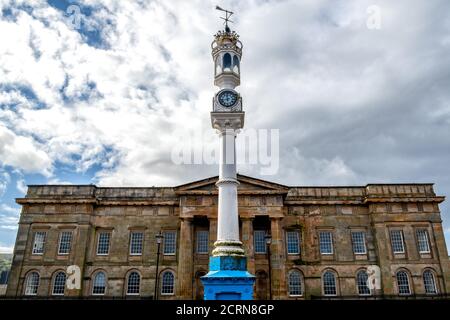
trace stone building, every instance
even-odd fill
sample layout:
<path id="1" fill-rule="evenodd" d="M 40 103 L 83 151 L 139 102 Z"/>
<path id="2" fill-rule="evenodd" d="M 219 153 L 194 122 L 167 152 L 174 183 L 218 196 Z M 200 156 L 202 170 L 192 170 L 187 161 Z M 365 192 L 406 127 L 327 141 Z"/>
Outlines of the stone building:
<path id="1" fill-rule="evenodd" d="M 444 197 L 435 195 L 432 184 L 371 184 L 359 187 L 290 187 L 238 174 L 239 185 L 238 194 L 240 234 L 248 259 L 248 270 L 256 276 L 255 299 L 307 299 L 317 297 L 333 298 L 387 296 L 442 296 L 450 291 L 450 267 L 439 208 Z M 156 236 L 161 230 L 163 237 L 158 267 L 158 299 L 201 299 L 203 295 L 200 277 L 208 271 L 208 261 L 217 232 L 217 176 L 175 187 L 129 188 L 97 187 L 93 185 L 30 185 L 26 196 L 17 200 L 22 209 L 7 292 L 8 296 L 58 296 L 153 297 L 155 290 L 157 247 Z M 77 283 L 76 269 L 80 270 L 79 287 Z"/>

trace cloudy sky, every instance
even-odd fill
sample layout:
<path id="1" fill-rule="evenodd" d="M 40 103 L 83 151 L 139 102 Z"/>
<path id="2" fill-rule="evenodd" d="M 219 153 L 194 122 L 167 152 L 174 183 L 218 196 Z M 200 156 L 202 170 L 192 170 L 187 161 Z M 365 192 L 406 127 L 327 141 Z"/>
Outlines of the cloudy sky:
<path id="1" fill-rule="evenodd" d="M 11 251 L 15 240 L 19 210 L 13 199 L 24 196 L 27 184 L 67 183 L 118 186 L 171 186 L 215 175 L 217 165 L 180 165 L 173 162 L 171 156 L 175 145 L 186 142 L 191 134 L 201 133 L 201 143 L 194 144 L 196 149 L 217 144 L 217 138 L 210 126 L 211 99 L 215 92 L 210 47 L 213 34 L 222 27 L 215 4 L 237 11 L 232 28 L 238 31 L 244 44 L 241 86 L 237 89 L 243 94 L 247 129 L 279 129 L 280 168 L 274 175 L 261 175 L 261 165 L 243 165 L 238 168 L 241 173 L 289 185 L 363 185 L 370 183 L 433 182 L 438 195 L 450 196 L 450 6 L 449 0 L 385 1 L 372 0 L 200 1 L 191 0 L 149 1 L 90 0 L 80 1 L 0 1 L 0 251 Z M 450 207 L 448 203 L 441 206 L 447 240 L 450 245 Z"/>

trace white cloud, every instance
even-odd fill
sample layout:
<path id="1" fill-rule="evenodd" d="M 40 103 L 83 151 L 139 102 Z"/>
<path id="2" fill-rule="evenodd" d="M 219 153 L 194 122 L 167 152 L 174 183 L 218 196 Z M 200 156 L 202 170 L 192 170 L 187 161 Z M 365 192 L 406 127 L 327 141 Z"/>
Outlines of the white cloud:
<path id="1" fill-rule="evenodd" d="M 22 194 L 26 194 L 27 192 L 27 188 L 28 188 L 24 180 L 22 179 L 18 179 L 16 183 L 16 187 L 18 191 L 19 190 Z"/>

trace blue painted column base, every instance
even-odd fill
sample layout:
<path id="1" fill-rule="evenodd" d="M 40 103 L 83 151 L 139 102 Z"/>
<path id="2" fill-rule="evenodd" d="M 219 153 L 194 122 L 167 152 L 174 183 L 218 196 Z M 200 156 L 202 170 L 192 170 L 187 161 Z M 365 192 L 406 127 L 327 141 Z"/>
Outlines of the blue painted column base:
<path id="1" fill-rule="evenodd" d="M 209 266 L 209 273 L 201 278 L 204 286 L 204 300 L 253 300 L 253 286 L 256 278 L 246 270 L 246 257 L 224 256 L 219 256 L 215 257 L 210 257 Z"/>

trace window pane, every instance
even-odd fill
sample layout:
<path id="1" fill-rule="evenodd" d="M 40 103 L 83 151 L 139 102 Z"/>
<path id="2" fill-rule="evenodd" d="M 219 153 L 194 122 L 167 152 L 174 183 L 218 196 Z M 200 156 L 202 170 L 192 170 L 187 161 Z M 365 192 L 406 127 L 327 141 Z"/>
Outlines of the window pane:
<path id="1" fill-rule="evenodd" d="M 323 278 L 323 287 L 324 295 L 335 295 L 337 294 L 336 287 L 336 281 L 334 273 L 328 271 L 324 273 Z"/>
<path id="2" fill-rule="evenodd" d="M 323 254 L 332 254 L 333 252 L 333 246 L 332 233 L 330 232 L 321 232 L 319 233 L 320 249 L 320 253 Z"/>
<path id="3" fill-rule="evenodd" d="M 420 253 L 429 253 L 430 251 L 430 249 L 428 237 L 428 233 L 426 229 L 420 229 L 416 231 L 417 235 L 417 238 L 419 250 Z"/>
<path id="4" fill-rule="evenodd" d="M 207 254 L 208 253 L 209 245 L 208 246 L 209 238 L 209 231 L 205 231 L 204 230 L 200 231 L 197 231 L 197 238 L 196 236 L 197 244 L 197 253 L 203 254 Z"/>
<path id="5" fill-rule="evenodd" d="M 171 272 L 168 271 L 163 273 L 162 278 L 161 293 L 164 294 L 173 294 L 174 292 L 174 276 L 172 272 Z"/>
<path id="6" fill-rule="evenodd" d="M 289 275 L 289 295 L 294 296 L 298 296 L 302 295 L 302 288 L 301 277 L 300 272 L 296 271 L 292 271 Z"/>
<path id="7" fill-rule="evenodd" d="M 409 295 L 410 293 L 409 278 L 406 272 L 402 271 L 401 271 L 397 273 L 397 281 L 399 293 L 401 295 Z"/>
<path id="8" fill-rule="evenodd" d="M 353 232 L 351 233 L 352 239 L 353 250 L 355 254 L 364 254 L 366 253 L 365 234 L 364 232 Z"/>
<path id="9" fill-rule="evenodd" d="M 359 271 L 357 275 L 357 282 L 358 294 L 361 295 L 370 295 L 371 293 L 367 283 L 368 281 L 368 275 L 366 271 Z"/>
<path id="10" fill-rule="evenodd" d="M 132 232 L 130 238 L 130 254 L 133 255 L 140 255 L 142 254 L 143 244 L 144 234 L 141 232 Z"/>
<path id="11" fill-rule="evenodd" d="M 61 232 L 60 236 L 60 240 L 59 245 L 58 254 L 68 254 L 70 253 L 72 237 L 72 232 Z"/>
<path id="12" fill-rule="evenodd" d="M 36 295 L 38 290 L 40 277 L 39 278 L 39 274 L 37 272 L 33 272 L 28 275 L 26 285 L 25 295 Z"/>
<path id="13" fill-rule="evenodd" d="M 423 279 L 424 283 L 425 291 L 427 294 L 437 294 L 437 289 L 433 273 L 430 271 L 428 270 L 423 273 Z"/>
<path id="14" fill-rule="evenodd" d="M 99 272 L 95 275 L 93 285 L 93 292 L 91 292 L 95 295 L 104 295 L 106 291 L 106 276 L 104 272 Z"/>
<path id="15" fill-rule="evenodd" d="M 66 274 L 63 272 L 58 272 L 54 279 L 52 294 L 55 295 L 64 295 L 65 290 L 66 278 Z"/>
<path id="16" fill-rule="evenodd" d="M 266 241 L 265 239 L 266 231 L 262 230 L 255 230 L 254 233 L 254 249 L 255 253 L 261 254 L 265 254 L 266 252 Z"/>
<path id="17" fill-rule="evenodd" d="M 46 232 L 36 232 L 34 236 L 34 242 L 33 247 L 32 254 L 43 254 L 46 237 Z"/>
<path id="18" fill-rule="evenodd" d="M 176 232 L 174 231 L 167 231 L 163 233 L 164 239 L 164 244 L 163 253 L 166 255 L 174 255 L 176 251 Z"/>
<path id="19" fill-rule="evenodd" d="M 133 272 L 129 274 L 128 281 L 127 290 L 127 294 L 131 295 L 135 295 L 139 294 L 140 290 L 140 276 L 137 272 Z"/>
<path id="20" fill-rule="evenodd" d="M 103 233 L 99 233 L 98 243 L 97 250 L 97 255 L 108 255 L 109 253 L 110 237 L 110 233 L 108 232 L 101 232 Z"/>
<path id="21" fill-rule="evenodd" d="M 287 243 L 287 253 L 290 254 L 298 254 L 300 253 L 299 232 L 297 231 L 289 231 L 286 233 Z"/>
<path id="22" fill-rule="evenodd" d="M 390 234 L 391 236 L 391 241 L 392 249 L 394 253 L 404 253 L 404 247 L 403 236 L 403 232 L 400 230 L 392 230 Z"/>

